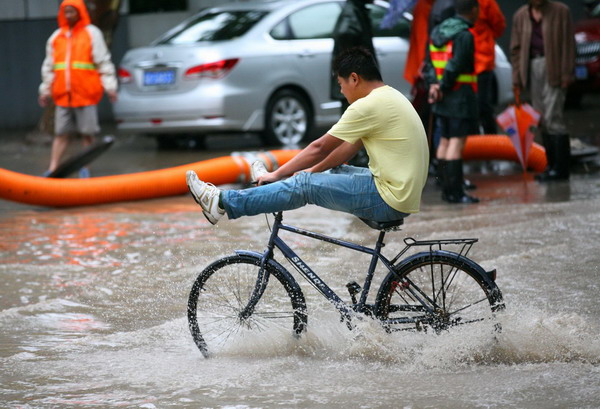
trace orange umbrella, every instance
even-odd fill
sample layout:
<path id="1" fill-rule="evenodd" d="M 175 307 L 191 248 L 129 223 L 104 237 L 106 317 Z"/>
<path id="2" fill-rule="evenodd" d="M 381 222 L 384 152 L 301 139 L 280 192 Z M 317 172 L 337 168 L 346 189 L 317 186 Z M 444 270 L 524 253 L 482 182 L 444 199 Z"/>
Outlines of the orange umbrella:
<path id="1" fill-rule="evenodd" d="M 527 162 L 535 134 L 534 133 L 540 119 L 540 113 L 535 110 L 530 104 L 522 104 L 520 101 L 519 91 L 515 91 L 515 104 L 510 106 L 504 110 L 501 114 L 497 116 L 497 123 L 507 134 L 511 140 L 516 151 L 520 162 L 525 173 L 527 169 Z"/>

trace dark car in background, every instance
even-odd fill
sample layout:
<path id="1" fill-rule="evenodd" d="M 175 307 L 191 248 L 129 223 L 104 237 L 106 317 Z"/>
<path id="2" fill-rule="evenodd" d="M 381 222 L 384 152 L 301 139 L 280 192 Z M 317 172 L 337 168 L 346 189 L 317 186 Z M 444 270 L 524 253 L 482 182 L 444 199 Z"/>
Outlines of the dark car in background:
<path id="1" fill-rule="evenodd" d="M 571 85 L 568 95 L 568 102 L 572 105 L 579 105 L 584 94 L 592 92 L 600 92 L 600 1 L 587 2 L 589 8 L 588 15 L 585 19 L 578 21 L 575 25 L 576 57 L 575 82 Z"/>

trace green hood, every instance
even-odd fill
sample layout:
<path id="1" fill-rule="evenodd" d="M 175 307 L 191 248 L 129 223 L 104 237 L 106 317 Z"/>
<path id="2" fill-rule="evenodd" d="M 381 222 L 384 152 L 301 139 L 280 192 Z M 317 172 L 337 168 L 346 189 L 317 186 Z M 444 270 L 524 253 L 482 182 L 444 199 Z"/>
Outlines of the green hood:
<path id="1" fill-rule="evenodd" d="M 452 17 L 445 20 L 437 26 L 434 29 L 431 34 L 431 39 L 433 43 L 436 47 L 440 47 L 447 43 L 451 40 L 459 33 L 469 29 L 472 25 L 466 20 L 460 17 Z"/>

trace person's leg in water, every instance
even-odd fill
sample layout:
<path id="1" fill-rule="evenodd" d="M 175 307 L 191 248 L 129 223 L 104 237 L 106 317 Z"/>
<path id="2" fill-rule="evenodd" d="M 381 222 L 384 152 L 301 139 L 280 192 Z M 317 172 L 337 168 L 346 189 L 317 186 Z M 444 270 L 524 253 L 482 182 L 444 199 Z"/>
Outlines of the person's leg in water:
<path id="1" fill-rule="evenodd" d="M 55 113 L 55 135 L 52 146 L 50 162 L 48 170 L 43 174 L 47 176 L 53 172 L 59 167 L 71 141 L 79 133 L 82 139 L 82 146 L 85 148 L 90 146 L 94 141 L 94 134 L 98 132 L 99 128 L 96 110 L 96 106 L 73 108 L 61 107 L 57 106 Z M 80 170 L 80 177 L 89 177 L 90 173 L 88 168 L 85 167 Z"/>
<path id="2" fill-rule="evenodd" d="M 193 171 L 188 171 L 187 178 L 188 187 L 197 203 L 203 208 L 203 212 L 209 221 L 214 224 L 227 212 L 229 219 L 295 209 L 308 204 L 313 204 L 333 210 L 343 211 L 364 218 L 377 221 L 391 221 L 400 219 L 408 215 L 392 208 L 383 201 L 376 188 L 373 178 L 368 169 L 342 166 L 327 172 L 317 173 L 301 172 L 287 179 L 270 184 L 248 189 L 223 191 L 198 179 Z M 218 202 L 219 206 L 214 205 Z"/>
<path id="3" fill-rule="evenodd" d="M 75 110 L 75 114 L 77 122 L 77 126 L 82 138 L 82 145 L 84 149 L 89 147 L 95 142 L 95 136 L 100 130 L 98 121 L 97 108 L 94 104 L 90 106 L 80 107 Z M 82 167 L 79 172 L 79 178 L 90 178 L 90 171 L 88 167 Z"/>
<path id="4" fill-rule="evenodd" d="M 81 135 L 82 141 L 82 146 L 84 149 L 92 145 L 95 139 L 93 135 Z M 83 179 L 92 177 L 90 172 L 89 167 L 85 166 L 79 170 L 79 178 Z"/>
<path id="5" fill-rule="evenodd" d="M 43 175 L 47 175 L 53 172 L 58 168 L 70 142 L 71 135 L 77 132 L 74 114 L 70 108 L 55 106 L 55 135 L 52 143 L 50 161 L 48 169 Z"/>
<path id="6" fill-rule="evenodd" d="M 51 155 L 50 162 L 47 173 L 49 174 L 58 168 L 62 158 L 64 155 L 70 142 L 70 136 L 67 134 L 61 134 L 54 137 L 51 150 Z"/>

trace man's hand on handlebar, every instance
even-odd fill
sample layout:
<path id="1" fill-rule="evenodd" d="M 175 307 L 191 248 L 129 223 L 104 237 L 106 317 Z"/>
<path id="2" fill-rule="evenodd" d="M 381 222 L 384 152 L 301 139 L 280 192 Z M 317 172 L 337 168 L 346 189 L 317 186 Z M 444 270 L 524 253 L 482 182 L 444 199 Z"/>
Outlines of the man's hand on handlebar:
<path id="1" fill-rule="evenodd" d="M 275 172 L 270 172 L 263 175 L 262 175 L 257 179 L 256 183 L 258 186 L 267 184 L 275 182 L 281 179 L 275 175 Z"/>

